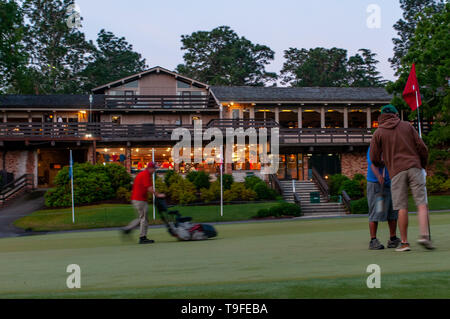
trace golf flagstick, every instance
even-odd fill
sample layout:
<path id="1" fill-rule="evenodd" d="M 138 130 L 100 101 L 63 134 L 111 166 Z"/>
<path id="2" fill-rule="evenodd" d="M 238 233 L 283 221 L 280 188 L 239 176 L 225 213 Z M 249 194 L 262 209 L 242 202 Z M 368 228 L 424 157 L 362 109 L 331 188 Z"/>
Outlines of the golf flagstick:
<path id="1" fill-rule="evenodd" d="M 422 137 L 421 125 L 420 118 L 420 113 L 419 108 L 418 95 L 417 90 L 415 91 L 416 97 L 417 111 L 418 117 L 418 121 L 419 135 L 421 139 Z M 414 86 L 413 87 L 414 89 Z"/>
<path id="2" fill-rule="evenodd" d="M 221 146 L 220 161 L 220 178 L 221 192 L 221 196 L 220 209 L 221 215 L 223 218 L 223 145 Z"/>
<path id="3" fill-rule="evenodd" d="M 71 181 L 71 190 L 72 208 L 72 219 L 73 223 L 75 223 L 74 206 L 74 199 L 73 182 L 73 164 L 72 151 L 70 148 L 70 164 L 69 173 Z"/>
<path id="4" fill-rule="evenodd" d="M 156 215 L 155 212 L 155 193 L 153 193 L 153 219 L 155 220 Z M 154 191 L 156 191 L 155 180 L 155 176 L 156 170 L 152 173 L 153 184 Z M 153 147 L 152 149 L 152 160 L 153 164 L 155 160 L 155 151 Z"/>

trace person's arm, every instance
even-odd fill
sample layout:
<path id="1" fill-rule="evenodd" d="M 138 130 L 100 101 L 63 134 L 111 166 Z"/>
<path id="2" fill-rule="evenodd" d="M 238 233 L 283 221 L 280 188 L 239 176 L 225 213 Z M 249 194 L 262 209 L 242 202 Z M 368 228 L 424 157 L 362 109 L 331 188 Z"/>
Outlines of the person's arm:
<path id="1" fill-rule="evenodd" d="M 152 187 L 154 186 L 150 186 L 149 188 L 148 186 L 148 192 L 155 195 L 156 197 L 163 198 L 165 197 L 165 194 L 156 192 L 156 190 Z"/>
<path id="2" fill-rule="evenodd" d="M 379 173 L 379 169 L 373 164 L 371 164 L 371 166 L 370 166 L 372 171 L 376 177 L 378 181 L 380 184 L 381 185 L 385 184 L 384 183 L 384 177 Z"/>
<path id="3" fill-rule="evenodd" d="M 378 135 L 376 131 L 372 138 L 370 146 L 370 159 L 373 165 L 377 167 L 382 167 L 385 165 L 382 161 L 381 154 L 382 154 L 381 147 Z"/>

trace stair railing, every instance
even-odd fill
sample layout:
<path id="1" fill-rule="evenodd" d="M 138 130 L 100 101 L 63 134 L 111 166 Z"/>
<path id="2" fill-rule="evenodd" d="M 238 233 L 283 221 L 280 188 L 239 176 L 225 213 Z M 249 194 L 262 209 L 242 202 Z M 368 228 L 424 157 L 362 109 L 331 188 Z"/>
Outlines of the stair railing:
<path id="1" fill-rule="evenodd" d="M 326 199 L 327 203 L 329 201 L 330 197 L 329 188 L 327 183 L 324 178 L 320 175 L 314 167 L 312 167 L 312 177 L 313 181 L 318 187 L 320 191 Z"/>
<path id="2" fill-rule="evenodd" d="M 0 190 L 0 204 L 3 205 L 7 202 L 8 198 L 9 199 L 25 188 L 29 187 L 29 186 L 33 187 L 34 186 L 33 179 L 33 174 L 25 174 L 13 181 L 3 186 Z"/>
<path id="3" fill-rule="evenodd" d="M 342 201 L 349 213 L 351 213 L 351 199 L 345 190 L 343 190 L 342 193 Z"/>
<path id="4" fill-rule="evenodd" d="M 270 184 L 272 189 L 276 190 L 279 194 L 283 196 L 283 189 L 279 180 L 275 174 L 270 174 L 269 177 Z"/>

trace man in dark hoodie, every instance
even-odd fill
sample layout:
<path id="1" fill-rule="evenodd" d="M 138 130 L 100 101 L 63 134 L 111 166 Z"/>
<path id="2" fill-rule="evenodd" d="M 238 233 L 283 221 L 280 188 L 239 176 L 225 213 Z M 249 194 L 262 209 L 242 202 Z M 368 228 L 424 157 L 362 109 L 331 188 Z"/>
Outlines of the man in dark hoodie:
<path id="1" fill-rule="evenodd" d="M 394 210 L 399 210 L 398 224 L 401 237 L 401 245 L 395 250 L 400 251 L 410 251 L 410 245 L 407 238 L 408 220 L 408 188 L 410 188 L 414 199 L 418 209 L 418 217 L 421 236 L 417 242 L 429 250 L 434 248 L 430 239 L 429 229 L 428 208 L 426 189 L 426 184 L 425 169 L 427 164 L 428 154 L 428 149 L 414 128 L 410 123 L 400 120 L 397 109 L 392 105 L 387 105 L 382 108 L 379 120 L 379 127 L 374 134 L 370 147 L 370 158 L 373 164 L 378 167 L 382 167 L 386 166 L 391 177 L 391 188 L 393 207 Z"/>

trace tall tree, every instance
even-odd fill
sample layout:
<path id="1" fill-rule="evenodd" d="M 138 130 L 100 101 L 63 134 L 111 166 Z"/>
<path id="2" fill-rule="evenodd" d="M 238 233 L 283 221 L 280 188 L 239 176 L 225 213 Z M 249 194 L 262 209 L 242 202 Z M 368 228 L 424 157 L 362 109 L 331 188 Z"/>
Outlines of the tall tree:
<path id="1" fill-rule="evenodd" d="M 27 50 L 30 55 L 30 65 L 34 74 L 35 94 L 80 93 L 82 80 L 81 73 L 91 58 L 91 54 L 94 49 L 92 42 L 88 42 L 80 29 L 81 25 L 72 23 L 74 0 L 24 0 L 23 4 L 29 31 L 26 38 Z"/>
<path id="2" fill-rule="evenodd" d="M 397 75 L 400 67 L 401 67 L 401 60 L 407 53 L 411 45 L 410 39 L 413 37 L 417 24 L 421 19 L 426 18 L 442 9 L 444 5 L 445 0 L 400 0 L 400 6 L 403 11 L 403 18 L 396 22 L 393 27 L 397 31 L 398 37 L 392 39 L 394 44 L 394 56 L 389 60 Z"/>
<path id="3" fill-rule="evenodd" d="M 369 49 L 359 49 L 358 51 L 361 55 L 357 53 L 349 58 L 347 62 L 347 85 L 355 87 L 380 87 L 385 85 L 385 80 L 380 76 L 380 72 L 377 70 L 376 65 L 380 62 L 375 58 L 376 54 L 371 52 Z"/>
<path id="4" fill-rule="evenodd" d="M 0 0 L 0 92 L 15 93 L 21 93 L 17 89 L 21 84 L 25 78 L 27 59 L 28 56 L 25 50 L 23 42 L 26 30 L 26 28 L 24 24 L 23 13 L 20 6 L 14 0 Z"/>
<path id="5" fill-rule="evenodd" d="M 88 64 L 83 73 L 86 79 L 85 88 L 88 91 L 97 86 L 137 73 L 144 71 L 147 67 L 146 62 L 139 53 L 133 51 L 133 46 L 127 42 L 124 37 L 119 38 L 112 33 L 103 29 L 98 33 L 97 44 L 97 48 L 93 54 L 94 60 Z"/>
<path id="6" fill-rule="evenodd" d="M 420 109 L 424 116 L 430 120 L 434 119 L 435 125 L 430 135 L 433 140 L 429 145 L 436 145 L 441 143 L 448 144 L 450 141 L 450 126 L 448 125 L 450 118 L 450 90 L 449 86 L 450 74 L 450 4 L 448 3 L 437 12 L 434 12 L 435 8 L 428 8 L 418 15 L 418 22 L 413 35 L 409 41 L 409 46 L 406 54 L 400 61 L 400 66 L 398 70 L 399 76 L 398 80 L 387 85 L 387 89 L 394 94 L 393 104 L 399 108 L 409 110 L 402 97 L 402 93 L 408 77 L 412 63 L 416 63 L 416 70 L 423 104 Z M 416 113 L 412 112 L 411 117 L 416 118 Z"/>
<path id="7" fill-rule="evenodd" d="M 281 71 L 282 83 L 294 86 L 316 86 L 329 87 L 352 86 L 360 86 L 364 87 L 373 86 L 382 86 L 384 82 L 375 67 L 378 62 L 375 58 L 376 54 L 367 49 L 360 49 L 358 54 L 347 59 L 347 51 L 339 48 L 334 48 L 328 49 L 319 47 L 311 49 L 302 49 L 290 48 L 283 53 L 286 60 Z"/>
<path id="8" fill-rule="evenodd" d="M 309 50 L 305 49 L 290 48 L 283 53 L 286 60 L 281 71 L 282 84 L 288 84 L 292 86 L 323 86 L 329 87 L 340 86 L 345 83 L 346 71 L 346 66 L 347 50 L 336 48 L 329 49 L 317 47 Z"/>
<path id="9" fill-rule="evenodd" d="M 274 58 L 274 52 L 268 46 L 253 43 L 244 37 L 240 37 L 232 30 L 227 26 L 221 26 L 209 31 L 201 31 L 195 32 L 190 35 L 182 35 L 182 50 L 186 51 L 183 57 L 185 63 L 177 66 L 176 71 L 180 73 L 211 85 L 244 85 L 261 86 L 276 80 L 276 74 L 268 72 L 264 69 Z"/>

